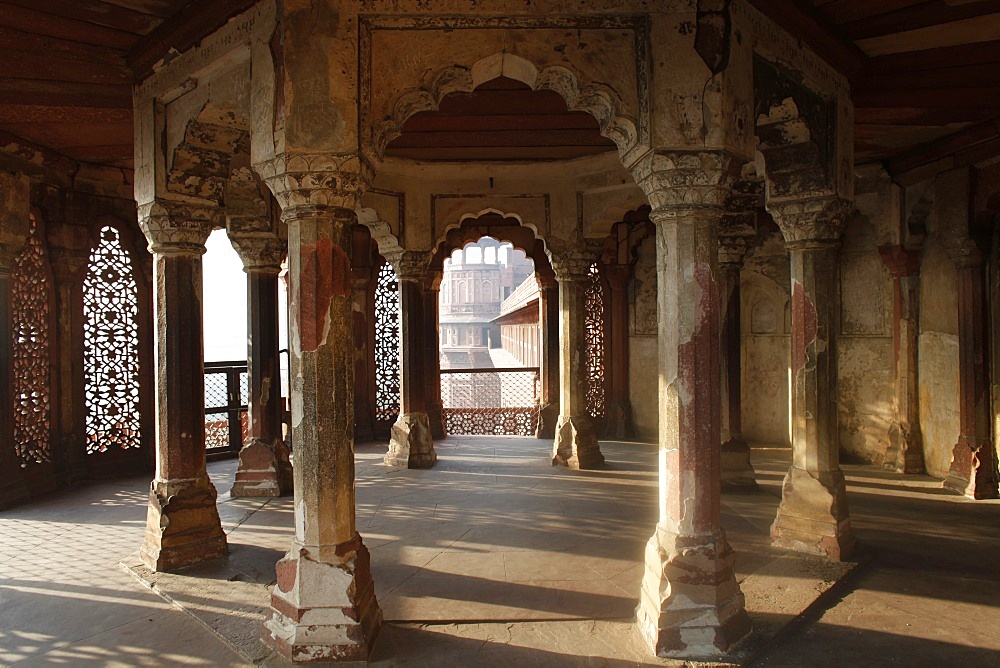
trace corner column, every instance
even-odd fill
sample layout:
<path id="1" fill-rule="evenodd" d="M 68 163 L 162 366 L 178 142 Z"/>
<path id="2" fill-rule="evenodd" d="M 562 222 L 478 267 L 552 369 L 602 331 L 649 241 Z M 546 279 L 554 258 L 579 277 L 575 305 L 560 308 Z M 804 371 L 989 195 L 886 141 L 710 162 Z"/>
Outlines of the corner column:
<path id="1" fill-rule="evenodd" d="M 771 530 L 772 544 L 777 547 L 826 556 L 834 561 L 850 558 L 855 548 L 847 501 L 845 479 L 839 464 L 839 437 L 837 417 L 837 338 L 840 304 L 838 247 L 844 219 L 849 210 L 848 203 L 833 197 L 769 204 L 781 229 L 790 252 L 791 284 L 792 464 L 783 481 L 781 502 Z"/>
<path id="2" fill-rule="evenodd" d="M 423 296 L 428 254 L 421 251 L 403 251 L 393 262 L 398 280 L 401 310 L 400 363 L 400 414 L 391 429 L 389 449 L 384 458 L 385 465 L 410 468 L 430 468 L 437 462 L 428 414 L 426 408 L 424 377 L 425 373 L 424 365 L 426 352 L 424 348 L 425 333 Z"/>
<path id="3" fill-rule="evenodd" d="M 539 288 L 539 328 L 541 337 L 540 372 L 540 406 L 538 424 L 536 430 L 536 439 L 554 439 L 559 415 L 559 310 L 558 287 L 554 272 L 548 267 L 536 268 L 536 278 Z"/>
<path id="4" fill-rule="evenodd" d="M 720 524 L 721 501 L 719 436 L 720 432 L 719 289 L 716 274 L 718 228 L 729 180 L 730 159 L 722 152 L 658 153 L 632 169 L 652 206 L 650 218 L 656 230 L 659 408 L 659 472 L 658 521 L 645 549 L 645 566 L 637 611 L 638 628 L 659 657 L 713 661 L 727 654 L 750 633 L 750 621 L 744 609 L 744 598 L 735 576 L 733 551 Z"/>
<path id="5" fill-rule="evenodd" d="M 593 420 L 587 413 L 586 332 L 586 292 L 592 258 L 583 251 L 552 253 L 552 265 L 558 285 L 559 299 L 559 414 L 556 426 L 552 458 L 552 464 L 577 469 L 601 468 L 605 461 L 599 447 Z"/>
<path id="6" fill-rule="evenodd" d="M 168 571 L 226 555 L 228 547 L 216 505 L 217 493 L 207 474 L 205 466 L 204 385 L 202 302 L 203 289 L 201 258 L 205 251 L 205 242 L 212 228 L 212 211 L 173 207 L 154 202 L 139 206 L 139 221 L 153 254 L 156 389 L 155 410 L 156 473 L 150 489 L 145 538 L 139 552 L 143 562 L 155 571 Z"/>
<path id="7" fill-rule="evenodd" d="M 721 397 L 721 481 L 724 490 L 752 490 L 758 487 L 750 457 L 750 448 L 742 433 L 742 408 L 741 309 L 740 274 L 747 246 L 745 238 L 719 235 L 718 267 L 720 290 L 721 322 L 721 341 L 720 369 L 722 386 Z"/>
<path id="8" fill-rule="evenodd" d="M 247 278 L 248 312 L 248 377 L 249 385 L 248 410 L 249 430 L 248 441 L 239 452 L 239 464 L 230 493 L 231 497 L 277 497 L 292 494 L 293 483 L 289 452 L 282 435 L 282 416 L 278 318 L 279 314 L 278 287 L 281 260 L 285 252 L 285 241 L 274 237 L 246 237 L 231 233 L 230 237 L 241 258 Z"/>
<path id="9" fill-rule="evenodd" d="M 628 284 L 632 274 L 632 266 L 627 264 L 605 264 L 604 268 L 610 290 L 609 345 L 609 360 L 610 384 L 607 402 L 607 413 L 606 436 L 616 438 L 630 438 L 635 435 L 629 393 L 629 330 L 628 325 L 629 319 Z"/>
<path id="10" fill-rule="evenodd" d="M 992 442 L 989 391 L 989 320 L 986 293 L 984 257 L 973 239 L 966 237 L 951 240 L 948 245 L 948 253 L 958 270 L 959 366 L 959 438 L 953 449 L 949 474 L 944 483 L 945 488 L 974 499 L 996 498 L 998 494 L 996 453 Z"/>
<path id="11" fill-rule="evenodd" d="M 425 332 L 424 343 L 424 391 L 426 410 L 429 421 L 432 439 L 442 439 L 446 436 L 443 419 L 443 407 L 441 399 L 439 301 L 442 271 L 428 271 L 422 296 L 424 308 L 424 328 Z"/>
<path id="12" fill-rule="evenodd" d="M 919 292 L 919 271 L 921 255 L 919 250 L 911 250 L 899 245 L 879 247 L 879 254 L 893 277 L 894 310 L 893 333 L 894 355 L 894 418 L 888 433 L 889 442 L 883 464 L 884 468 L 907 474 L 919 474 L 925 471 L 922 439 L 919 424 L 918 395 Z"/>
<path id="13" fill-rule="evenodd" d="M 271 606 L 262 634 L 264 641 L 292 661 L 366 660 L 382 620 L 371 575 L 369 553 L 356 529 L 353 430 L 354 351 L 351 341 L 352 307 L 350 261 L 341 243 L 347 226 L 357 221 L 352 209 L 315 204 L 286 205 L 281 215 L 288 228 L 292 426 L 295 451 L 294 482 L 294 535 L 290 551 L 276 565 L 277 582 L 272 592 Z"/>
<path id="14" fill-rule="evenodd" d="M 11 366 L 12 335 L 13 327 L 10 310 L 10 288 L 11 266 L 24 245 L 29 233 L 30 200 L 28 178 L 0 170 L 0 510 L 28 498 L 28 493 L 14 442 Z"/>

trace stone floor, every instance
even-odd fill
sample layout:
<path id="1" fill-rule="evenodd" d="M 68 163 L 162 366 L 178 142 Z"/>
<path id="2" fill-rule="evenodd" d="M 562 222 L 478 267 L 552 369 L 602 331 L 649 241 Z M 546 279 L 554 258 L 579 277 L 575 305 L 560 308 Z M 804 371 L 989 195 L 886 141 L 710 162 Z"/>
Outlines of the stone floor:
<path id="1" fill-rule="evenodd" d="M 430 471 L 391 470 L 381 465 L 382 445 L 357 446 L 358 526 L 371 552 L 378 597 L 386 619 L 372 661 L 375 665 L 450 666 L 624 666 L 665 664 L 651 657 L 628 622 L 637 601 L 643 544 L 653 529 L 656 484 L 654 446 L 624 443 L 601 444 L 611 467 L 603 472 L 572 472 L 547 465 L 548 444 L 533 439 L 453 437 L 438 444 L 439 465 Z M 857 564 L 840 565 L 773 550 L 766 540 L 788 451 L 754 449 L 761 491 L 724 496 L 723 523 L 737 554 L 737 571 L 755 627 L 755 636 L 734 658 L 764 666 L 845 665 L 1000 666 L 1000 503 L 973 502 L 943 494 L 931 477 L 902 477 L 865 466 L 846 466 L 856 534 L 867 550 Z M 245 665 L 255 662 L 278 663 L 256 641 L 274 563 L 289 546 L 290 500 L 231 500 L 227 492 L 236 462 L 210 463 L 231 548 L 230 559 L 170 575 L 150 574 L 133 558 L 144 528 L 147 480 L 134 479 L 80 489 L 0 514 L 0 665 Z"/>

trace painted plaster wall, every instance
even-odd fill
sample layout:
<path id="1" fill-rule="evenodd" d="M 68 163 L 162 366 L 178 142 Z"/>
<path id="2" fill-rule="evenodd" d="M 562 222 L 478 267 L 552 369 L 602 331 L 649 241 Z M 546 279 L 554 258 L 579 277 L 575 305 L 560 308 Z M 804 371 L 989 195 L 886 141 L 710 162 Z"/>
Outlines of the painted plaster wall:
<path id="1" fill-rule="evenodd" d="M 856 203 L 859 212 L 848 223 L 843 239 L 840 256 L 841 305 L 838 350 L 838 416 L 840 449 L 850 458 L 881 464 L 888 442 L 888 431 L 894 416 L 893 337 L 893 284 L 891 275 L 877 252 L 877 246 L 889 240 L 894 220 L 891 208 L 883 205 L 889 197 L 878 190 L 863 195 L 861 189 Z"/>
<path id="2" fill-rule="evenodd" d="M 941 477 L 947 476 L 953 447 L 959 436 L 958 376 L 959 346 L 957 332 L 957 272 L 936 235 L 932 234 L 925 242 L 920 277 L 920 313 L 919 364 L 919 410 L 924 449 L 925 465 L 929 474 Z"/>

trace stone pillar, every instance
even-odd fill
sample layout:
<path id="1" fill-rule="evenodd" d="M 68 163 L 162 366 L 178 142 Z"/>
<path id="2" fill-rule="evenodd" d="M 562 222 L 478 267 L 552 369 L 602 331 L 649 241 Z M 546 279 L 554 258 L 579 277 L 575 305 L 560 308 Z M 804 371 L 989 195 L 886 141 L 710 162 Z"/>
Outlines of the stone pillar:
<path id="1" fill-rule="evenodd" d="M 424 321 L 423 284 L 426 276 L 428 253 L 420 251 L 403 251 L 393 263 L 398 279 L 401 308 L 400 365 L 401 374 L 400 383 L 401 391 L 400 414 L 392 428 L 388 452 L 384 459 L 385 465 L 410 468 L 431 468 L 436 462 L 436 458 L 425 396 L 425 352 L 424 344 L 426 329 Z"/>
<path id="2" fill-rule="evenodd" d="M 272 592 L 271 607 L 262 634 L 264 641 L 292 661 L 366 660 L 382 619 L 371 576 L 369 553 L 356 529 L 353 436 L 354 351 L 351 342 L 351 276 L 348 256 L 341 244 L 346 228 L 356 221 L 353 209 L 315 204 L 289 204 L 286 199 L 281 217 L 288 227 L 292 423 L 294 450 L 294 535 L 290 551 L 276 565 L 277 582 Z"/>
<path id="3" fill-rule="evenodd" d="M 278 285 L 281 261 L 285 251 L 285 242 L 277 237 L 241 236 L 231 233 L 231 239 L 241 258 L 247 278 L 248 312 L 248 376 L 249 386 L 248 409 L 249 435 L 239 454 L 239 463 L 230 497 L 277 497 L 292 494 L 292 472 L 288 449 L 282 434 L 282 413 L 279 344 L 279 322 Z"/>
<path id="4" fill-rule="evenodd" d="M 925 472 L 922 439 L 919 424 L 918 395 L 919 292 L 919 271 L 921 255 L 919 250 L 911 250 L 899 245 L 879 247 L 880 256 L 893 277 L 894 310 L 893 333 L 894 355 L 894 420 L 888 431 L 889 442 L 883 464 L 884 468 L 907 474 L 916 474 Z"/>
<path id="5" fill-rule="evenodd" d="M 589 282 L 589 269 L 594 259 L 584 251 L 552 252 L 552 265 L 558 285 L 559 301 L 559 370 L 560 410 L 556 426 L 552 458 L 552 464 L 577 469 L 592 469 L 602 467 L 605 459 L 599 448 L 594 424 L 587 412 L 586 327 L 586 292 Z"/>
<path id="6" fill-rule="evenodd" d="M 750 458 L 750 448 L 742 433 L 742 363 L 740 274 L 747 246 L 745 238 L 740 237 L 719 235 L 718 267 L 721 314 L 720 367 L 722 387 L 721 396 L 721 478 L 723 489 L 740 490 L 757 489 L 755 474 Z"/>
<path id="7" fill-rule="evenodd" d="M 644 571 L 637 614 L 638 628 L 659 657 L 715 660 L 735 647 L 751 630 L 733 567 L 735 556 L 720 525 L 721 497 L 719 439 L 720 428 L 719 291 L 716 275 L 717 249 L 716 233 L 728 184 L 728 160 L 722 153 L 659 153 L 634 171 L 652 206 L 650 218 L 656 227 L 659 397 L 659 472 L 658 523 L 645 548 Z"/>
<path id="8" fill-rule="evenodd" d="M 432 440 L 442 439 L 446 436 L 442 414 L 443 408 L 441 397 L 439 306 L 440 288 L 442 271 L 429 271 L 425 283 L 423 296 L 425 337 L 424 338 L 424 391 L 426 399 L 426 410 L 429 421 Z"/>
<path id="9" fill-rule="evenodd" d="M 88 474 L 85 449 L 86 435 L 86 408 L 84 353 L 83 280 L 88 267 L 91 241 L 88 229 L 84 226 L 49 222 L 46 227 L 55 291 L 55 321 L 57 325 L 54 362 L 56 366 L 54 393 L 59 399 L 53 406 L 53 458 L 56 465 L 59 479 L 70 483 L 86 478 Z"/>
<path id="10" fill-rule="evenodd" d="M 617 438 L 630 438 L 635 435 L 629 396 L 629 315 L 628 284 L 632 274 L 632 266 L 627 264 L 605 264 L 604 268 L 609 288 L 609 313 L 607 370 L 610 376 L 609 393 L 607 400 L 607 422 L 605 430 L 608 437 Z"/>
<path id="11" fill-rule="evenodd" d="M 369 297 L 372 280 L 372 270 L 370 266 L 352 267 L 353 336 L 355 359 L 354 391 L 355 429 L 355 441 L 365 442 L 374 440 L 374 414 L 371 388 L 373 383 L 374 370 L 370 363 L 372 357 L 371 350 L 373 335 L 373 328 L 369 318 Z"/>
<path id="12" fill-rule="evenodd" d="M 536 267 L 536 278 L 539 288 L 539 327 L 541 338 L 540 365 L 540 406 L 536 437 L 540 439 L 554 439 L 559 413 L 559 310 L 558 287 L 554 273 L 549 267 L 540 268 Z"/>
<path id="13" fill-rule="evenodd" d="M 204 386 L 201 255 L 205 252 L 204 244 L 212 228 L 211 211 L 169 205 L 157 201 L 139 206 L 139 221 L 154 256 L 154 295 L 156 394 L 156 472 L 150 490 L 145 538 L 139 554 L 146 565 L 157 571 L 173 570 L 227 554 L 227 544 L 216 505 L 217 493 L 206 472 L 205 465 Z"/>
<path id="14" fill-rule="evenodd" d="M 840 306 L 838 245 L 849 203 L 832 197 L 769 204 L 781 229 L 790 253 L 791 275 L 791 310 L 792 440 L 793 462 L 783 481 L 781 502 L 770 532 L 774 546 L 825 556 L 834 560 L 849 559 L 855 547 L 847 502 L 845 479 L 839 465 L 837 394 L 837 340 Z"/>
<path id="15" fill-rule="evenodd" d="M 944 488 L 975 499 L 996 498 L 998 493 L 996 452 L 992 443 L 989 389 L 989 320 L 983 255 L 973 239 L 964 237 L 949 240 L 947 250 L 958 271 L 959 363 L 959 438 L 954 447 L 949 474 L 944 483 Z"/>
<path id="16" fill-rule="evenodd" d="M 0 411 L 0 509 L 21 501 L 27 497 L 28 490 L 23 477 L 15 448 L 11 388 L 11 372 L 12 328 L 10 306 L 10 281 L 12 264 L 24 245 L 29 233 L 30 200 L 28 179 L 0 170 L 0 407 L 7 407 Z"/>

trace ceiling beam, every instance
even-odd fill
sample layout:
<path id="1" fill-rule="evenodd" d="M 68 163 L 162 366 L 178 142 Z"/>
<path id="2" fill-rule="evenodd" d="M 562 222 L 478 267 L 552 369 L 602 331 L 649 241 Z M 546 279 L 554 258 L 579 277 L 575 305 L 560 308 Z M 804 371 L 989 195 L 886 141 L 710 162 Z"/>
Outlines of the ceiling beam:
<path id="1" fill-rule="evenodd" d="M 924 166 L 940 161 L 947 161 L 950 168 L 971 164 L 995 156 L 1000 156 L 1000 116 L 988 121 L 975 125 L 934 141 L 911 148 L 888 162 L 887 171 L 895 178 Z"/>

